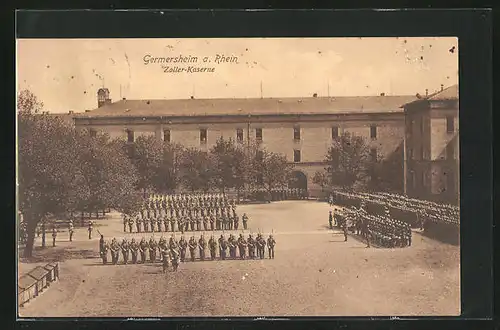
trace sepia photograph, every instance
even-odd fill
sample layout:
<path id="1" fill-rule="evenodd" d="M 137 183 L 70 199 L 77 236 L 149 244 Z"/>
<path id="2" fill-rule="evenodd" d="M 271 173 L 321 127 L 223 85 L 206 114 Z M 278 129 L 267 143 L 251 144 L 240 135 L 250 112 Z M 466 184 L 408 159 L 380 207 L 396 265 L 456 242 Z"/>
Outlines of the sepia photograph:
<path id="1" fill-rule="evenodd" d="M 176 317 L 409 316 L 457 316 L 461 315 L 460 254 L 459 45 L 457 37 L 339 37 L 334 38 L 16 39 L 16 165 L 17 314 L 20 319 L 67 317 L 169 318 Z"/>

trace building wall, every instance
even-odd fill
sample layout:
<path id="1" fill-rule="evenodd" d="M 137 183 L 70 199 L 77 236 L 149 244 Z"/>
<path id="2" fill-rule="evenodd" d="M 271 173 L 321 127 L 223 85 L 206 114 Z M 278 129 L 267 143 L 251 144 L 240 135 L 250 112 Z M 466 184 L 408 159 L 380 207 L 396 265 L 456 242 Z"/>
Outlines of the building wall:
<path id="1" fill-rule="evenodd" d="M 459 141 L 458 128 L 459 122 L 458 113 L 458 102 L 435 102 L 418 102 L 406 108 L 406 130 L 407 178 L 406 182 L 407 194 L 413 197 L 444 202 L 458 203 L 459 189 Z M 446 118 L 452 115 L 454 124 L 454 132 L 447 132 L 447 123 Z M 417 181 L 414 185 L 412 179 L 415 175 Z M 422 175 L 426 178 L 422 184 Z M 452 151 L 451 156 L 448 151 Z"/>
<path id="2" fill-rule="evenodd" d="M 154 135 L 159 139 L 163 139 L 163 130 L 170 129 L 171 142 L 180 143 L 186 147 L 200 148 L 207 150 L 214 146 L 218 138 L 222 137 L 236 140 L 238 127 L 243 130 L 244 142 L 246 144 L 249 132 L 251 140 L 255 140 L 256 128 L 261 128 L 263 137 L 262 146 L 270 151 L 284 154 L 289 162 L 293 162 L 294 150 L 297 149 L 301 151 L 301 161 L 296 167 L 302 169 L 308 180 L 308 186 L 312 189 L 322 189 L 312 182 L 315 172 L 324 169 L 323 161 L 332 142 L 332 126 L 338 127 L 339 135 L 345 132 L 364 137 L 371 147 L 378 147 L 380 157 L 389 157 L 398 147 L 402 142 L 404 134 L 403 115 L 401 114 L 378 115 L 362 114 L 355 117 L 344 116 L 342 121 L 335 118 L 328 120 L 317 120 L 259 121 L 249 123 L 242 121 L 216 123 L 212 122 L 204 122 L 202 118 L 199 122 L 164 124 L 139 119 L 133 120 L 128 119 L 120 120 L 103 118 L 92 122 L 77 122 L 77 126 L 106 132 L 113 138 L 127 139 L 127 130 L 133 130 L 135 139 L 141 135 Z M 200 144 L 200 128 L 207 129 L 207 145 Z M 377 125 L 377 136 L 374 140 L 370 138 L 370 125 Z M 294 127 L 300 127 L 300 141 L 294 141 Z"/>

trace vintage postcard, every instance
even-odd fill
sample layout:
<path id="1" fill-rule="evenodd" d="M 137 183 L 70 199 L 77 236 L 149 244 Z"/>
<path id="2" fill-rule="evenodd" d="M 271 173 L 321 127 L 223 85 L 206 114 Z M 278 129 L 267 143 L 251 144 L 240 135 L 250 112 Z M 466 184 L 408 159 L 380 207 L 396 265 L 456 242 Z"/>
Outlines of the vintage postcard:
<path id="1" fill-rule="evenodd" d="M 451 37 L 395 37 L 387 38 L 83 39 L 17 39 L 17 85 L 18 317 L 113 317 L 136 318 L 231 316 L 270 317 L 316 316 L 460 316 L 459 122 L 458 39 Z"/>

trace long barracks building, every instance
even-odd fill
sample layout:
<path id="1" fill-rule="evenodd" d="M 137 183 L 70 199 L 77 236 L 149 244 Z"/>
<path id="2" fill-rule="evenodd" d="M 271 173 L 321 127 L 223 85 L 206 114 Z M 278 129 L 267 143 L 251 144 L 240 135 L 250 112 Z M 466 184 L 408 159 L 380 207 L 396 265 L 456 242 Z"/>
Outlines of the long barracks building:
<path id="1" fill-rule="evenodd" d="M 92 132 L 105 131 L 113 138 L 120 137 L 132 143 L 138 135 L 152 135 L 161 140 L 179 143 L 187 147 L 195 147 L 208 151 L 216 142 L 219 137 L 231 138 L 240 143 L 247 143 L 248 139 L 259 141 L 267 150 L 284 154 L 290 162 L 295 165 L 295 175 L 309 191 L 312 196 L 316 194 L 322 189 L 312 182 L 316 171 L 324 169 L 324 159 L 333 139 L 345 132 L 366 137 L 373 151 L 377 149 L 378 157 L 387 158 L 396 155 L 403 158 L 403 152 L 405 133 L 405 112 L 404 105 L 417 101 L 418 96 L 391 96 L 333 97 L 281 98 L 221 99 L 137 100 L 122 99 L 116 102 L 111 101 L 108 88 L 98 90 L 98 108 L 74 115 L 75 124 L 78 129 L 88 129 Z M 401 175 L 399 191 L 403 191 L 406 186 L 403 175 Z"/>

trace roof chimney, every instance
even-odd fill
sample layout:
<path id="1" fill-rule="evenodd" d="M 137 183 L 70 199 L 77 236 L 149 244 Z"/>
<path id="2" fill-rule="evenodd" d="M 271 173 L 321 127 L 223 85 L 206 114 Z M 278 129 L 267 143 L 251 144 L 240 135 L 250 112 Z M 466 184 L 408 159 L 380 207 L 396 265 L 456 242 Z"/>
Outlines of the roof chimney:
<path id="1" fill-rule="evenodd" d="M 123 97 L 122 100 L 125 101 L 126 99 L 127 98 Z"/>
<path id="2" fill-rule="evenodd" d="M 69 114 L 73 114 L 75 112 L 73 110 L 69 110 Z"/>
<path id="3" fill-rule="evenodd" d="M 380 96 L 385 96 L 385 93 L 380 93 Z"/>
<path id="4" fill-rule="evenodd" d="M 314 93 L 313 96 L 315 99 L 317 97 L 317 93 Z"/>
<path id="5" fill-rule="evenodd" d="M 90 112 L 92 110 L 85 110 L 86 113 Z"/>
<path id="6" fill-rule="evenodd" d="M 105 105 L 110 104 L 112 103 L 110 98 L 109 95 L 110 93 L 108 89 L 106 88 L 100 88 L 97 93 L 98 99 L 98 106 L 99 108 Z"/>
<path id="7" fill-rule="evenodd" d="M 445 90 L 444 89 L 444 85 L 442 83 L 441 85 L 441 91 Z"/>
<path id="8" fill-rule="evenodd" d="M 426 96 L 428 96 L 428 89 L 425 89 Z"/>
<path id="9" fill-rule="evenodd" d="M 194 99 L 194 96 L 190 96 L 190 99 Z"/>

